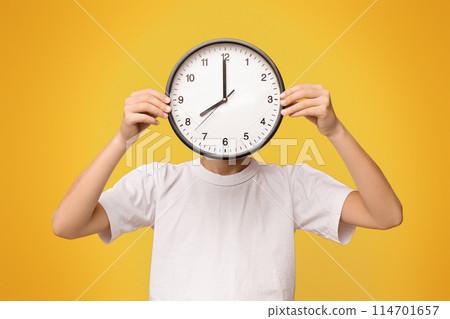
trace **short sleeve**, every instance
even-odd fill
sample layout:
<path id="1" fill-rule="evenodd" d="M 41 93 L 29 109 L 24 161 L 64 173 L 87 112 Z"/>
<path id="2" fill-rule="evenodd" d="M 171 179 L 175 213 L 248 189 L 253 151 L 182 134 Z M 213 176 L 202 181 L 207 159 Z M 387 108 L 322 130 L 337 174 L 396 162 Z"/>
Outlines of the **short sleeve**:
<path id="1" fill-rule="evenodd" d="M 132 232 L 142 227 L 153 226 L 155 213 L 155 209 L 156 191 L 153 164 L 141 166 L 137 168 L 125 175 L 111 188 L 103 192 L 98 201 L 104 207 L 110 223 L 110 229 L 98 233 L 99 237 L 104 243 L 109 244 L 122 234 L 128 232 Z"/>
<path id="2" fill-rule="evenodd" d="M 293 196 L 293 210 L 296 229 L 302 229 L 306 231 L 310 231 L 322 237 L 336 242 L 345 245 L 349 242 L 354 233 L 356 227 L 342 222 L 340 220 L 343 205 L 346 198 L 354 190 L 321 171 L 311 167 L 305 163 L 293 165 L 290 178 Z"/>

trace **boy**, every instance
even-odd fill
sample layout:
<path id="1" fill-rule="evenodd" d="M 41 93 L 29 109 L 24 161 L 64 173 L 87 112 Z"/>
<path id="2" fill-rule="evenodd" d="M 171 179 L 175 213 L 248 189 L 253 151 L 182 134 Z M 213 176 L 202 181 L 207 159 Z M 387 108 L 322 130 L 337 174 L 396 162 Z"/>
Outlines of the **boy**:
<path id="1" fill-rule="evenodd" d="M 123 233 L 133 231 L 141 227 L 150 226 L 154 229 L 149 294 L 149 300 L 293 300 L 295 287 L 294 230 L 299 229 L 307 230 L 344 245 L 348 243 L 356 226 L 378 229 L 389 229 L 402 223 L 402 206 L 380 169 L 359 145 L 336 116 L 331 103 L 329 92 L 319 85 L 300 84 L 282 93 L 283 116 L 304 116 L 318 127 L 319 131 L 330 140 L 347 166 L 358 190 L 351 189 L 322 172 L 304 164 L 281 166 L 273 164 L 263 165 L 249 157 L 239 159 L 233 164 L 225 161 L 202 158 L 176 165 L 172 164 L 154 163 L 142 166 L 127 174 L 109 190 L 102 192 L 109 177 L 126 150 L 127 141 L 150 125 L 159 125 L 157 117 L 168 119 L 170 97 L 152 89 L 135 92 L 125 101 L 122 125 L 111 141 L 76 180 L 56 210 L 52 218 L 54 234 L 64 238 L 73 239 L 97 233 L 107 245 Z"/>

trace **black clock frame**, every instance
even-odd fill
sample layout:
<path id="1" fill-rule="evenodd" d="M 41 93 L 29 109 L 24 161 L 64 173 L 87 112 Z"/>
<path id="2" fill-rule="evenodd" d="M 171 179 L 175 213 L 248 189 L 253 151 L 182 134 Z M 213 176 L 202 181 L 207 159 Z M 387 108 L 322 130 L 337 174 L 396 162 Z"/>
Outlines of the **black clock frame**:
<path id="1" fill-rule="evenodd" d="M 174 67 L 167 82 L 166 88 L 166 92 L 170 97 L 173 80 L 178 70 L 185 61 L 193 54 L 199 50 L 211 45 L 218 44 L 224 44 L 228 43 L 242 45 L 256 52 L 263 57 L 272 68 L 275 73 L 278 82 L 280 86 L 280 91 L 284 92 L 284 83 L 280 73 L 277 67 L 267 54 L 257 47 L 251 44 L 241 40 L 230 38 L 221 38 L 219 39 L 215 39 L 204 42 L 196 46 L 183 55 L 183 56 Z M 182 134 L 176 124 L 171 112 L 168 117 L 170 125 L 180 140 L 188 147 L 195 152 L 203 156 L 214 159 L 223 160 L 238 159 L 249 155 L 261 149 L 273 136 L 277 131 L 281 123 L 283 116 L 279 116 L 271 132 L 267 137 L 264 143 L 259 146 L 247 151 L 239 156 L 219 155 L 211 153 L 196 147 Z M 284 107 L 280 105 L 282 110 Z"/>

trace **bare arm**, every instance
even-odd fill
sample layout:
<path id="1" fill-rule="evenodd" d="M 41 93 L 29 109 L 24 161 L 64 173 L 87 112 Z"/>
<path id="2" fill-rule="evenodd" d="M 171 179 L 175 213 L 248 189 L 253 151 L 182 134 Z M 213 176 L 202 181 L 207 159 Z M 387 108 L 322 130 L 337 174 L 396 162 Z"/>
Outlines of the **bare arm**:
<path id="1" fill-rule="evenodd" d="M 125 100 L 124 115 L 121 127 L 112 139 L 94 160 L 78 177 L 72 185 L 52 216 L 53 231 L 57 236 L 70 239 L 86 236 L 108 229 L 110 224 L 105 211 L 98 201 L 100 196 L 109 178 L 117 164 L 126 151 L 128 141 L 136 140 L 139 133 L 151 124 L 158 125 L 157 117 L 166 118 L 171 108 L 166 104 L 171 101 L 167 96 L 153 89 L 148 89 L 136 92 Z"/>
<path id="2" fill-rule="evenodd" d="M 291 88 L 282 94 L 281 104 L 286 107 L 282 114 L 294 117 L 303 116 L 315 124 L 323 135 L 327 136 L 338 152 L 346 165 L 356 185 L 358 190 L 349 194 L 342 209 L 341 220 L 348 224 L 369 228 L 386 229 L 400 225 L 403 217 L 401 204 L 381 170 L 336 117 L 331 102 L 329 92 L 319 85 L 301 84 Z"/>
<path id="3" fill-rule="evenodd" d="M 402 205 L 379 167 L 364 150 L 341 123 L 339 127 L 333 135 L 328 137 L 340 155 L 347 167 L 354 181 L 358 191 L 350 194 L 343 207 L 341 218 L 342 221 L 349 224 L 370 228 L 388 229 L 400 225 L 402 221 Z"/>

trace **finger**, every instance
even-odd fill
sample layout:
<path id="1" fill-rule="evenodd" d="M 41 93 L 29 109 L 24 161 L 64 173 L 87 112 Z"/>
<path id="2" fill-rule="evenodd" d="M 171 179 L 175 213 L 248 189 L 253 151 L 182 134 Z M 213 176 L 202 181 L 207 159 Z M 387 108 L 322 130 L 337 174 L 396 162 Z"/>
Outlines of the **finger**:
<path id="1" fill-rule="evenodd" d="M 148 103 L 152 104 L 158 107 L 163 111 L 165 112 L 169 112 L 171 111 L 171 107 L 153 95 L 149 94 L 145 94 L 137 96 L 133 97 L 130 97 L 126 99 L 126 104 Z"/>
<path id="2" fill-rule="evenodd" d="M 282 115 L 290 115 L 303 109 L 311 107 L 320 105 L 321 104 L 321 100 L 320 98 L 316 98 L 314 99 L 307 99 L 299 102 L 283 109 L 281 112 Z"/>
<path id="3" fill-rule="evenodd" d="M 309 108 L 303 109 L 294 113 L 289 116 L 293 117 L 308 116 L 312 116 L 316 117 L 319 116 L 322 110 L 321 110 L 320 106 L 315 106 Z"/>
<path id="4" fill-rule="evenodd" d="M 313 84 L 301 83 L 290 88 L 281 94 L 281 98 L 283 98 L 301 89 L 307 89 L 305 88 L 316 89 L 323 89 L 323 87 L 319 84 Z"/>
<path id="5" fill-rule="evenodd" d="M 154 96 L 150 96 L 149 98 L 149 102 L 153 105 L 157 107 L 162 111 L 166 113 L 171 111 L 171 107 L 164 102 Z M 170 102 L 170 99 L 169 100 Z"/>
<path id="6" fill-rule="evenodd" d="M 156 125 L 160 124 L 158 123 L 160 122 L 153 117 L 149 115 L 140 113 L 133 113 L 129 115 L 129 123 L 132 125 L 142 123 Z"/>
<path id="7" fill-rule="evenodd" d="M 160 100 L 170 102 L 170 98 L 162 93 L 152 88 L 148 88 L 146 89 L 145 89 L 138 91 L 132 93 L 131 96 L 135 97 L 136 96 L 145 95 L 149 95 L 147 94 L 153 95 L 160 99 Z"/>
<path id="8" fill-rule="evenodd" d="M 148 88 L 146 89 L 134 92 L 130 95 L 133 97 L 144 95 L 153 95 L 163 102 L 168 103 L 170 102 L 170 97 L 152 88 Z"/>
<path id="9" fill-rule="evenodd" d="M 168 118 L 168 114 L 164 112 L 159 108 L 152 104 L 146 103 L 137 103 L 139 104 L 135 104 L 131 107 L 131 111 L 134 113 L 147 113 L 151 115 L 156 117 L 160 117 L 165 119 Z"/>
<path id="10" fill-rule="evenodd" d="M 291 93 L 290 95 L 286 95 L 281 101 L 281 105 L 286 106 L 290 105 L 294 103 L 298 100 L 305 98 L 316 98 L 320 96 L 320 95 L 324 93 L 323 90 L 315 88 L 303 88 L 298 90 Z"/>

